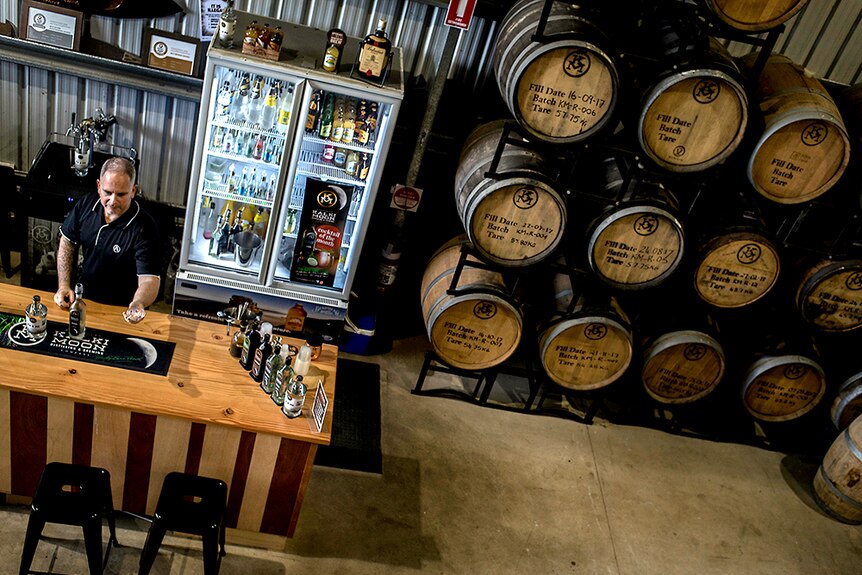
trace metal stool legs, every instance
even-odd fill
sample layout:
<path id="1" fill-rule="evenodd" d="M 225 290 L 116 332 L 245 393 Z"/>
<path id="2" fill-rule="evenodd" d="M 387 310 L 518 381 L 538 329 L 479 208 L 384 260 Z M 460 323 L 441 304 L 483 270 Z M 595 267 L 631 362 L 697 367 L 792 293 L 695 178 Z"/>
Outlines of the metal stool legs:
<path id="1" fill-rule="evenodd" d="M 94 575 L 102 573 L 110 555 L 111 547 L 117 544 L 109 473 L 105 469 L 53 462 L 45 466 L 34 495 L 19 567 L 19 575 L 25 575 L 29 573 L 42 531 L 46 523 L 54 523 L 81 526 L 83 533 L 90 574 Z M 102 517 L 108 517 L 110 537 L 104 558 L 102 554 Z"/>

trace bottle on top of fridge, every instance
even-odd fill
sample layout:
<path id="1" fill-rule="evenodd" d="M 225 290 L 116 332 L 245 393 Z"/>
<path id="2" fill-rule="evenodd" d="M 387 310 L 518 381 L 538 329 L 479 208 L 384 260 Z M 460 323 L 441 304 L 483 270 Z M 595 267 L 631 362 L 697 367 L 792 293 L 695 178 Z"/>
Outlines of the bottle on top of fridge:
<path id="1" fill-rule="evenodd" d="M 71 303 L 69 314 L 69 320 L 68 333 L 71 338 L 78 339 L 83 339 L 86 331 L 86 320 L 87 306 L 86 302 L 83 298 L 83 287 L 81 283 L 77 283 L 74 288 L 75 296 L 75 301 Z"/>
<path id="2" fill-rule="evenodd" d="M 392 45 L 386 33 L 387 20 L 379 18 L 375 32 L 368 34 L 360 44 L 355 65 L 355 70 L 362 78 L 377 82 L 382 82 L 386 73 L 392 49 Z"/>
<path id="3" fill-rule="evenodd" d="M 234 0 L 228 0 L 226 8 L 222 12 L 219 20 L 218 39 L 219 47 L 224 48 L 232 48 L 234 45 L 234 38 L 236 27 L 237 16 L 234 10 Z"/>
<path id="4" fill-rule="evenodd" d="M 40 296 L 34 294 L 32 302 L 25 308 L 26 327 L 28 332 L 33 335 L 43 334 L 47 329 L 47 319 L 48 309 L 41 301 Z"/>
<path id="5" fill-rule="evenodd" d="M 341 30 L 337 28 L 333 28 L 328 31 L 327 36 L 327 44 L 324 53 L 322 63 L 322 67 L 324 71 L 332 73 L 337 73 L 341 58 L 343 49 L 346 42 L 346 34 Z"/>

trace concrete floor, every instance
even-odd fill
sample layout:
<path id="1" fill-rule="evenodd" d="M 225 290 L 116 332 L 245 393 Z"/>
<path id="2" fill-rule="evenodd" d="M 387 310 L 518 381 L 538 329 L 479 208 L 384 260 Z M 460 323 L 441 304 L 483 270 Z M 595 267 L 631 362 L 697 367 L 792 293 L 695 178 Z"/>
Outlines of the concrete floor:
<path id="1" fill-rule="evenodd" d="M 862 558 L 862 527 L 843 525 L 822 515 L 810 497 L 809 484 L 816 465 L 783 454 L 753 447 L 687 438 L 639 427 L 614 426 L 598 420 L 591 426 L 560 418 L 516 413 L 480 407 L 455 399 L 411 395 L 426 344 L 424 337 L 397 341 L 388 355 L 349 358 L 381 364 L 383 475 L 316 467 L 312 476 L 295 536 L 281 553 L 229 545 L 221 570 L 222 574 L 345 573 L 361 575 L 385 573 L 498 574 L 514 573 L 639 575 L 662 574 L 803 574 L 858 575 Z M 79 529 L 48 525 L 32 569 L 54 573 L 86 573 Z M 0 508 L 0 573 L 16 573 L 28 509 L 9 505 Z M 152 573 L 193 575 L 203 572 L 197 539 L 167 538 Z M 123 518 L 119 523 L 119 539 L 124 546 L 112 552 L 107 573 L 134 574 L 148 525 Z M 455 377 L 438 373 L 428 380 L 429 385 L 459 385 Z"/>

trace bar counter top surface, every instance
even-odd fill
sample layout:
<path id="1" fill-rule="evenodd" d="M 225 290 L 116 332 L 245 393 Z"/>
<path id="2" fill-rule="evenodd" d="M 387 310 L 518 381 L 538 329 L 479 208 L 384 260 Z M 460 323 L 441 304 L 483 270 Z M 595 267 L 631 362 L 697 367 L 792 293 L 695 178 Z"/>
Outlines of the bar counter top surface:
<path id="1" fill-rule="evenodd" d="M 139 336 L 175 343 L 173 358 L 166 376 L 10 349 L 0 352 L 0 384 L 9 389 L 39 395 L 51 396 L 122 408 L 141 413 L 170 416 L 206 424 L 215 424 L 317 444 L 329 445 L 331 438 L 331 424 L 336 375 L 337 347 L 327 344 L 307 375 L 308 393 L 302 416 L 292 419 L 286 417 L 228 351 L 230 340 L 226 326 L 152 311 L 139 324 L 128 324 L 122 317 L 123 308 L 87 301 L 87 326 L 114 333 Z M 0 283 L 0 311 L 23 316 L 25 307 L 39 294 L 48 309 L 48 321 L 68 323 L 68 312 L 54 305 L 52 293 Z M 322 432 L 318 433 L 309 415 L 316 387 L 322 379 L 329 402 Z M 283 342 L 299 347 L 303 341 L 293 338 L 283 338 Z"/>

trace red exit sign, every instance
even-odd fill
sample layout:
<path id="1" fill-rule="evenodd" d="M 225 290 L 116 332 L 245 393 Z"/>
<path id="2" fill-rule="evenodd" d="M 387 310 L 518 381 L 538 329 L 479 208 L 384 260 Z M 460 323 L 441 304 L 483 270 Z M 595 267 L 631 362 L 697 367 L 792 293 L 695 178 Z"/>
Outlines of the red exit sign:
<path id="1" fill-rule="evenodd" d="M 466 30 L 468 29 L 472 18 L 476 3 L 476 0 L 450 0 L 445 22 L 446 25 Z"/>

